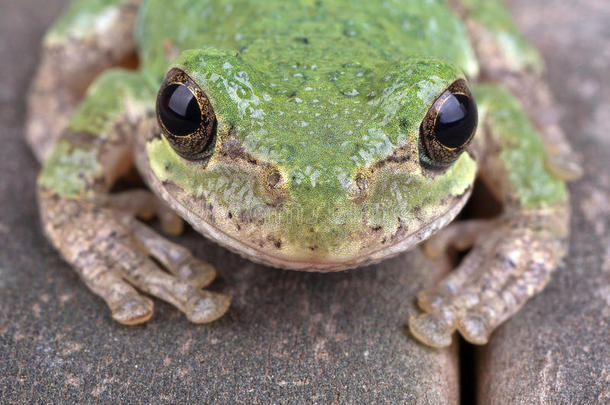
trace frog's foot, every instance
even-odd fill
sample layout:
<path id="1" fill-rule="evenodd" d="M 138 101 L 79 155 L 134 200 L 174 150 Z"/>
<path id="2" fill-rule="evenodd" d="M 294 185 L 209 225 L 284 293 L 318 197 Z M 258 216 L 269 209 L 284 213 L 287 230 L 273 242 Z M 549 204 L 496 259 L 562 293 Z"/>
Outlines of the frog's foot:
<path id="1" fill-rule="evenodd" d="M 478 221 L 455 224 L 447 229 L 447 234 L 438 237 L 436 247 L 453 245 L 464 246 L 458 239 L 462 237 L 467 241 L 476 239 L 472 250 L 454 271 L 433 288 L 419 293 L 418 304 L 426 313 L 411 317 L 409 324 L 412 334 L 424 343 L 434 347 L 444 347 L 451 344 L 453 332 L 457 329 L 467 341 L 477 344 L 485 344 L 496 327 L 520 309 L 529 298 L 544 288 L 563 254 L 564 244 L 562 239 L 553 236 L 552 220 L 545 215 L 537 216 L 520 216 L 516 219 L 502 218 L 486 222 Z M 492 231 L 474 237 L 475 229 Z M 541 218 L 547 218 L 546 224 Z"/>
<path id="2" fill-rule="evenodd" d="M 105 205 L 114 209 L 120 212 L 126 213 L 144 220 L 148 220 L 156 216 L 159 220 L 163 232 L 169 235 L 180 235 L 184 230 L 184 220 L 179 216 L 161 200 L 150 191 L 143 189 L 135 189 L 107 195 Z"/>
<path id="3" fill-rule="evenodd" d="M 545 160 L 545 167 L 556 177 L 565 181 L 574 181 L 579 179 L 584 175 L 584 170 L 571 151 L 567 152 L 557 151 L 547 147 L 547 152 Z"/>
<path id="4" fill-rule="evenodd" d="M 489 232 L 495 225 L 494 221 L 482 219 L 478 220 L 469 220 L 456 222 L 445 228 L 440 231 L 424 242 L 423 246 L 423 250 L 426 255 L 431 258 L 437 258 L 444 254 L 451 248 L 461 251 L 471 248 L 479 235 Z"/>
<path id="5" fill-rule="evenodd" d="M 215 269 L 210 265 L 195 259 L 189 251 L 166 240 L 147 227 L 131 217 L 87 203 L 42 196 L 41 203 L 46 232 L 64 256 L 75 268 L 89 288 L 104 299 L 112 311 L 113 318 L 121 323 L 130 325 L 145 322 L 153 315 L 153 304 L 151 300 L 139 294 L 135 288 L 169 302 L 186 314 L 187 318 L 193 323 L 205 323 L 213 321 L 223 315 L 229 307 L 230 299 L 224 295 L 200 289 L 207 285 L 215 278 Z"/>
<path id="6" fill-rule="evenodd" d="M 207 286 L 216 278 L 216 270 L 212 265 L 194 258 L 189 250 L 181 246 L 166 240 L 148 227 L 135 221 L 134 223 L 134 234 L 137 239 L 150 255 L 160 263 L 180 280 L 196 287 L 202 288 Z"/>

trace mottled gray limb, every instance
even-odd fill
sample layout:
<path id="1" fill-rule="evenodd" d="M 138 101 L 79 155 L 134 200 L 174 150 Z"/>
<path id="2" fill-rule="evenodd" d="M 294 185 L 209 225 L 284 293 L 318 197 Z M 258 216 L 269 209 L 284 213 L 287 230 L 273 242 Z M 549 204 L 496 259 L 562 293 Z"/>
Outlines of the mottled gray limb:
<path id="1" fill-rule="evenodd" d="M 434 347 L 444 347 L 451 343 L 451 335 L 457 329 L 466 340 L 478 344 L 485 344 L 493 330 L 506 319 L 519 310 L 528 299 L 543 289 L 565 252 L 565 240 L 556 233 L 567 217 L 566 207 L 558 207 L 508 214 L 493 221 L 495 231 L 480 235 L 472 250 L 455 270 L 436 286 L 419 294 L 418 301 L 425 314 L 413 316 L 410 321 L 410 329 L 417 338 Z M 450 237 L 444 236 L 448 245 L 453 244 L 450 238 L 459 238 L 460 234 L 448 228 Z"/>
<path id="2" fill-rule="evenodd" d="M 138 223 L 134 225 L 134 236 L 149 254 L 157 260 L 168 270 L 180 279 L 196 287 L 204 287 L 210 284 L 214 279 L 216 275 L 216 270 L 211 264 L 195 259 L 189 250 L 162 237 L 148 227 Z"/>
<path id="3" fill-rule="evenodd" d="M 102 25 L 99 31 L 88 31 L 80 35 L 72 33 L 60 39 L 46 40 L 43 44 L 41 59 L 38 70 L 33 79 L 27 101 L 28 113 L 25 132 L 27 141 L 39 161 L 44 161 L 49 154 L 61 132 L 66 126 L 89 85 L 100 73 L 111 67 L 121 65 L 135 67 L 137 60 L 135 56 L 136 45 L 133 34 L 133 27 L 136 22 L 138 1 L 126 0 L 124 4 L 118 7 L 118 12 L 110 24 Z"/>

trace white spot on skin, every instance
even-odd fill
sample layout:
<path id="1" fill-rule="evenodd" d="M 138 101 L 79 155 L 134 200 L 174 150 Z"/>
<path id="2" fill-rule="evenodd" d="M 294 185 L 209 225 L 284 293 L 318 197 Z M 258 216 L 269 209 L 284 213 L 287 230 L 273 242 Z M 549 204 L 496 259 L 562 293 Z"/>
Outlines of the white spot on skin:
<path id="1" fill-rule="evenodd" d="M 437 97 L 444 86 L 444 81 L 436 75 L 431 75 L 427 80 L 423 80 L 417 83 L 419 90 L 417 94 L 418 97 L 421 101 L 426 102 Z"/>
<path id="2" fill-rule="evenodd" d="M 232 75 L 232 79 L 236 81 L 229 81 L 229 79 L 216 73 L 214 73 L 209 76 L 209 81 L 216 82 L 220 81 L 230 99 L 237 105 L 240 117 L 243 117 L 247 110 L 262 120 L 265 112 L 256 112 L 252 106 L 256 106 L 261 103 L 261 99 L 255 94 L 253 86 L 249 81 L 248 73 L 243 70 Z M 196 79 L 204 81 L 208 78 L 205 77 L 197 77 L 200 75 L 196 75 Z M 226 73 L 230 76 L 230 72 Z"/>
<path id="3" fill-rule="evenodd" d="M 263 119 L 265 114 L 263 110 L 261 109 L 252 109 L 252 111 L 250 115 L 251 118 L 256 119 Z"/>

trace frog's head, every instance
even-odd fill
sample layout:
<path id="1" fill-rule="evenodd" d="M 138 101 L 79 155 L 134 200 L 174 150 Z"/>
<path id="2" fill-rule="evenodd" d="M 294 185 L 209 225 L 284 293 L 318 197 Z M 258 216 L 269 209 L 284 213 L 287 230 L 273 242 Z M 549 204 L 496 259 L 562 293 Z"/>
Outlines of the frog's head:
<path id="1" fill-rule="evenodd" d="M 477 166 L 466 148 L 476 130 L 476 106 L 462 74 L 448 62 L 417 58 L 400 63 L 342 64 L 333 58 L 306 65 L 265 65 L 265 61 L 248 60 L 247 56 L 208 49 L 184 52 L 166 76 L 157 99 L 157 116 L 162 135 L 149 140 L 146 147 L 150 170 L 149 183 L 180 215 L 205 235 L 251 259 L 281 267 L 327 271 L 374 262 L 397 253 L 421 241 L 453 219 L 470 193 Z"/>

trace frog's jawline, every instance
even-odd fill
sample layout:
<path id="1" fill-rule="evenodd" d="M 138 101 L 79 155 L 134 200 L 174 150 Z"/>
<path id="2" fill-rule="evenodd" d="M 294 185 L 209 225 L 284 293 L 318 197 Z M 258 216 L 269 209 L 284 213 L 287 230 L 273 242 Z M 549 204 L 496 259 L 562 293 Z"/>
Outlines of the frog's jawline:
<path id="1" fill-rule="evenodd" d="M 408 235 L 399 242 L 348 260 L 323 262 L 307 261 L 293 261 L 260 251 L 228 235 L 202 220 L 199 225 L 194 225 L 188 219 L 191 214 L 182 207 L 178 201 L 172 199 L 172 207 L 182 214 L 186 214 L 185 218 L 198 232 L 234 252 L 252 261 L 266 265 L 283 269 L 313 272 L 331 272 L 345 270 L 377 263 L 395 256 L 413 247 L 430 236 L 453 220 L 462 209 L 470 196 L 472 187 L 469 187 L 446 211 L 424 227 Z M 209 236 L 212 234 L 221 234 L 221 238 Z M 208 227 L 212 229 L 210 234 Z"/>
<path id="2" fill-rule="evenodd" d="M 457 197 L 445 212 L 437 217 L 424 227 L 408 235 L 399 242 L 394 244 L 347 260 L 322 262 L 308 261 L 293 261 L 261 251 L 225 233 L 192 213 L 170 194 L 157 178 L 146 170 L 140 173 L 150 173 L 144 177 L 150 188 L 159 191 L 165 201 L 200 233 L 207 238 L 240 255 L 252 261 L 266 265 L 285 269 L 316 272 L 328 272 L 344 270 L 377 263 L 381 261 L 395 256 L 405 251 L 426 239 L 453 220 L 462 209 L 471 193 L 473 187 L 469 187 L 464 193 Z M 148 159 L 145 153 L 136 153 L 136 160 L 140 168 L 149 165 Z"/>

